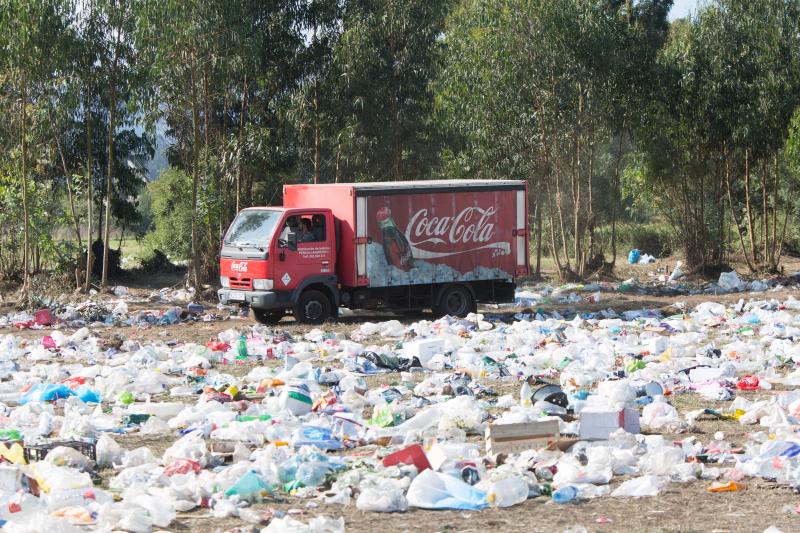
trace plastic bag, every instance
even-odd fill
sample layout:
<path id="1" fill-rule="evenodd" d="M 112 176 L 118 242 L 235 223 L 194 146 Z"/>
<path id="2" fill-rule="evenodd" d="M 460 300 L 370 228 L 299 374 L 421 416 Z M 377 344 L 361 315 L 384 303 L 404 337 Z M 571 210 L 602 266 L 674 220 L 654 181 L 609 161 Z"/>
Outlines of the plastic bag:
<path id="1" fill-rule="evenodd" d="M 264 533 L 344 533 L 345 529 L 345 525 L 344 518 L 334 519 L 322 516 L 311 519 L 308 525 L 291 517 L 287 516 L 285 517 L 272 519 L 267 527 L 261 531 Z"/>
<path id="2" fill-rule="evenodd" d="M 408 502 L 401 489 L 393 481 L 386 479 L 382 479 L 376 482 L 364 485 L 362 488 L 356 503 L 356 507 L 361 511 L 376 512 L 405 512 L 408 508 Z"/>
<path id="3" fill-rule="evenodd" d="M 454 477 L 427 469 L 420 474 L 412 481 L 406 496 L 410 506 L 427 509 L 453 509 L 472 510 L 483 509 L 489 505 L 486 494 L 461 480 Z"/>
<path id="4" fill-rule="evenodd" d="M 658 495 L 663 488 L 668 484 L 669 480 L 667 477 L 652 475 L 645 475 L 643 476 L 627 480 L 610 494 L 614 497 L 645 497 Z"/>
<path id="5" fill-rule="evenodd" d="M 227 490 L 225 492 L 225 496 L 237 496 L 242 500 L 254 503 L 259 502 L 270 495 L 270 489 L 260 476 L 254 470 L 249 470 Z"/>
<path id="6" fill-rule="evenodd" d="M 180 459 L 188 459 L 196 462 L 203 468 L 207 465 L 209 453 L 205 441 L 200 433 L 195 431 L 186 435 L 177 441 L 165 451 L 162 460 L 164 464 L 168 464 Z"/>
<path id="7" fill-rule="evenodd" d="M 719 287 L 726 291 L 738 291 L 744 289 L 744 283 L 740 279 L 738 275 L 735 271 L 730 272 L 725 272 L 721 273 L 718 282 Z"/>
<path id="8" fill-rule="evenodd" d="M 81 470 L 85 470 L 89 465 L 90 459 L 78 451 L 73 448 L 62 446 L 57 446 L 48 452 L 44 460 L 56 466 L 67 466 Z"/>

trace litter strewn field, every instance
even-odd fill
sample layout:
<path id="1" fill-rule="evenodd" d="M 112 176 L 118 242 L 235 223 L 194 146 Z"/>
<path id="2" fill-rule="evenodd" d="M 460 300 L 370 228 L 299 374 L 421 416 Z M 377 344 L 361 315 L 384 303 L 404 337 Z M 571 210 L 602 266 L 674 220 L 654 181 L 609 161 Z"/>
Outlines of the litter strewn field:
<path id="1" fill-rule="evenodd" d="M 342 531 L 404 530 L 649 531 L 763 530 L 771 525 L 786 532 L 800 527 L 800 440 L 796 432 L 800 410 L 800 350 L 794 340 L 800 332 L 800 303 L 783 284 L 770 281 L 764 287 L 743 285 L 712 294 L 707 287 L 686 287 L 683 297 L 664 296 L 646 288 L 612 285 L 523 288 L 515 306 L 484 309 L 466 319 L 359 315 L 317 329 L 287 320 L 271 329 L 227 309 L 189 307 L 189 302 L 130 291 L 91 304 L 105 311 L 85 316 L 74 310 L 80 306 L 53 305 L 48 323 L 8 311 L 0 331 L 0 452 L 6 460 L 0 467 L 0 517 L 11 530 L 190 530 Z"/>

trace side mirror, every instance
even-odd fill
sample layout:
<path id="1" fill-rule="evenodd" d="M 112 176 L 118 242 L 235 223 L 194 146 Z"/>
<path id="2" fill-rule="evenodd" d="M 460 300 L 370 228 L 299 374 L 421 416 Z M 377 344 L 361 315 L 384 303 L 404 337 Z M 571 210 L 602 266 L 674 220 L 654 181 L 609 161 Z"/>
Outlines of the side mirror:
<path id="1" fill-rule="evenodd" d="M 287 242 L 289 250 L 293 251 L 297 251 L 298 236 L 296 232 L 291 228 L 287 234 Z"/>

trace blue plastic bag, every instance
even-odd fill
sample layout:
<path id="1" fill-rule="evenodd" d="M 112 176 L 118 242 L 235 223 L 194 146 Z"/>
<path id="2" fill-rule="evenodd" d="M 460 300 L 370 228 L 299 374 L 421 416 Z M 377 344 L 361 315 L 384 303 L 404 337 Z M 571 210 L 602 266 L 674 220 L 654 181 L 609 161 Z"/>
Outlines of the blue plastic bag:
<path id="1" fill-rule="evenodd" d="M 98 391 L 93 390 L 86 386 L 81 386 L 74 390 L 79 399 L 86 403 L 101 403 L 101 397 Z"/>
<path id="2" fill-rule="evenodd" d="M 637 249 L 633 249 L 629 252 L 628 257 L 628 263 L 631 264 L 637 264 L 639 261 L 641 256 L 641 252 Z"/>
<path id="3" fill-rule="evenodd" d="M 61 384 L 36 384 L 29 389 L 19 400 L 19 404 L 25 404 L 29 402 L 34 402 L 51 401 L 75 395 L 75 392 L 65 385 Z"/>
<path id="4" fill-rule="evenodd" d="M 341 441 L 334 437 L 330 429 L 322 427 L 310 426 L 304 426 L 295 432 L 293 439 L 295 447 L 309 446 L 314 446 L 323 450 L 340 450 L 343 446 Z"/>

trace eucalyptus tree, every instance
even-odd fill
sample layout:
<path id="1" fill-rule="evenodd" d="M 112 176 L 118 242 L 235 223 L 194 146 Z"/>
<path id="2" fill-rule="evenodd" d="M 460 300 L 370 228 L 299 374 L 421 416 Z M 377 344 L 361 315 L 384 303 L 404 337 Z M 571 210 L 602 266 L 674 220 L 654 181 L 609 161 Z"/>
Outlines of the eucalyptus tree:
<path id="1" fill-rule="evenodd" d="M 30 167 L 32 159 L 41 155 L 32 153 L 29 149 L 32 139 L 33 130 L 30 115 L 40 103 L 49 80 L 59 66 L 53 61 L 61 55 L 56 51 L 61 46 L 71 13 L 70 6 L 63 0 L 1 0 L 0 5 L 0 68 L 3 73 L 5 86 L 12 91 L 4 97 L 15 100 L 15 109 L 19 156 L 18 182 L 22 190 L 23 224 L 23 294 L 27 294 L 30 285 L 32 233 L 30 206 Z"/>
<path id="2" fill-rule="evenodd" d="M 666 16 L 671 2 L 586 2 L 574 0 L 465 0 L 452 12 L 445 30 L 445 64 L 437 89 L 438 111 L 461 143 L 443 153 L 449 172 L 530 180 L 537 241 L 537 275 L 539 271 L 544 226 L 541 220 L 546 213 L 550 249 L 562 276 L 574 271 L 581 275 L 595 254 L 593 236 L 597 220 L 597 191 L 613 188 L 620 165 L 622 136 L 630 125 L 638 100 L 634 95 L 650 92 L 647 74 L 666 33 Z M 618 193 L 604 196 L 615 206 L 618 201 Z"/>
<path id="3" fill-rule="evenodd" d="M 351 0 L 343 2 L 342 33 L 334 49 L 331 73 L 335 82 L 328 85 L 334 96 L 339 118 L 335 123 L 337 130 L 332 133 L 339 170 L 336 175 L 348 180 L 415 179 L 429 177 L 437 161 L 440 135 L 433 117 L 433 95 L 431 84 L 437 75 L 442 45 L 445 18 L 453 2 L 446 0 Z"/>

